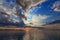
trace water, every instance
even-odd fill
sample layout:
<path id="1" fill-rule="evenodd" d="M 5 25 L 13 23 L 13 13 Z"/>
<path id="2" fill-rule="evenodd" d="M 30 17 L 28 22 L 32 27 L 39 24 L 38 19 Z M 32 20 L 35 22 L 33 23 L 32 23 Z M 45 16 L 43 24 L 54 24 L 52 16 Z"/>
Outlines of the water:
<path id="1" fill-rule="evenodd" d="M 59 29 L 55 30 L 44 30 L 36 28 L 34 28 L 28 31 L 24 30 L 0 30 L 0 40 L 60 40 L 60 30 Z"/>

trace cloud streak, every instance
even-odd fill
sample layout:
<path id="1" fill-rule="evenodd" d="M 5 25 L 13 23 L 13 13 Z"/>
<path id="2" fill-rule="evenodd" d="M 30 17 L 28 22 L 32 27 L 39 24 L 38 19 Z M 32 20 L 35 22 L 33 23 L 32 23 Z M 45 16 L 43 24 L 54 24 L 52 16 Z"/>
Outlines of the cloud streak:
<path id="1" fill-rule="evenodd" d="M 53 5 L 53 8 L 55 12 L 60 12 L 60 1 L 56 1 Z"/>
<path id="2" fill-rule="evenodd" d="M 47 0 L 16 0 L 17 3 L 22 6 L 22 8 L 26 11 L 32 7 L 42 3 L 46 1 Z"/>
<path id="3" fill-rule="evenodd" d="M 19 19 L 17 15 L 15 15 L 16 13 L 16 7 L 15 9 L 16 5 L 15 5 L 14 4 L 11 0 L 11 4 L 7 4 L 7 2 L 2 0 L 0 0 L 0 12 L 2 12 L 8 15 L 10 15 L 8 17 L 10 18 L 6 19 L 11 22 L 18 22 L 20 21 L 15 19 L 15 18 Z M 14 7 L 13 7 L 11 10 L 10 5 L 14 5 Z M 4 15 L 2 13 L 0 14 Z M 14 18 L 12 18 L 13 15 Z M 5 4 L 4 5 L 4 3 L 5 3 Z"/>

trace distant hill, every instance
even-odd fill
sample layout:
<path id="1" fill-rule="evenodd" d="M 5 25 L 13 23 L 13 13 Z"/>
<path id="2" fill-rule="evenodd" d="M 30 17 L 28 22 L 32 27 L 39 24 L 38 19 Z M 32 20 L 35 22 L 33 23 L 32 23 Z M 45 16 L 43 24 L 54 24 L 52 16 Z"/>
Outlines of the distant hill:
<path id="1" fill-rule="evenodd" d="M 60 23 L 60 20 L 56 20 L 50 23 L 48 24 L 53 24 Z"/>

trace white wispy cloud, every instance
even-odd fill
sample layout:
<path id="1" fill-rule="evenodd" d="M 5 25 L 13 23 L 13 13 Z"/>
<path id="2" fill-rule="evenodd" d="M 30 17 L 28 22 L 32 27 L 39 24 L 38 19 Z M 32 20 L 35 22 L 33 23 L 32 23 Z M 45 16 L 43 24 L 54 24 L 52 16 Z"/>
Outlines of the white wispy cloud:
<path id="1" fill-rule="evenodd" d="M 23 18 L 24 23 L 28 26 L 41 26 L 47 23 L 44 22 L 45 18 L 46 19 L 50 17 L 51 16 L 42 15 L 38 14 L 40 15 L 35 14 L 31 15 L 33 14 L 27 13 L 25 15 L 27 18 L 27 20 L 24 20 Z"/>
<path id="2" fill-rule="evenodd" d="M 11 0 L 11 3 L 7 5 L 6 1 L 0 0 L 0 12 L 3 12 L 9 15 L 10 17 L 9 16 L 8 21 L 13 22 L 20 22 L 20 21 L 17 15 L 16 14 L 17 10 L 16 12 L 16 5 L 14 5 L 14 6 L 11 10 L 10 6 L 15 3 L 12 2 Z M 3 3 L 4 1 L 5 3 L 6 4 Z"/>
<path id="3" fill-rule="evenodd" d="M 45 24 L 47 24 L 43 21 L 49 17 L 50 16 L 42 15 L 34 15 L 32 18 L 32 24 L 35 26 L 40 26 Z"/>
<path id="4" fill-rule="evenodd" d="M 44 19 L 48 18 L 48 16 L 42 15 L 33 15 L 32 20 L 33 23 L 39 23 L 43 21 Z"/>
<path id="5" fill-rule="evenodd" d="M 60 12 L 60 0 L 58 1 L 57 1 L 54 3 L 52 8 L 53 8 L 55 12 Z"/>

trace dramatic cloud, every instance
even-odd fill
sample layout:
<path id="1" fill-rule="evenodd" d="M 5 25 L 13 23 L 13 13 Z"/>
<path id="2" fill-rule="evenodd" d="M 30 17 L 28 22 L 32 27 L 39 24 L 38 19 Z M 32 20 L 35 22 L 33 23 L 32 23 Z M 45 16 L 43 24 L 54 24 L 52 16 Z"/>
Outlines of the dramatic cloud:
<path id="1" fill-rule="evenodd" d="M 49 18 L 50 16 L 47 16 L 47 15 L 41 15 L 42 13 L 40 14 L 40 13 L 39 14 L 37 10 L 38 10 L 38 7 L 36 7 L 38 4 L 41 4 L 47 0 L 16 0 L 18 4 L 20 4 L 20 5 L 17 5 L 16 3 L 15 4 L 11 1 L 11 3 L 10 4 L 6 3 L 5 4 L 3 3 L 3 4 L 1 3 L 3 1 L 1 0 L 0 4 L 2 4 L 2 5 L 0 5 L 0 8 L 1 10 L 0 10 L 0 13 L 1 11 L 4 12 L 9 15 L 9 18 L 6 15 L 4 17 L 7 17 L 8 21 L 13 22 L 14 23 L 23 21 L 27 26 L 41 26 L 47 23 L 45 22 L 46 21 L 45 19 Z M 60 4 L 59 5 L 60 1 L 57 1 L 54 3 L 52 8 L 54 9 L 55 12 L 60 12 Z M 43 13 L 45 8 L 42 9 Z M 32 9 L 30 10 L 31 7 L 33 7 L 33 10 Z M 14 7 L 11 7 L 12 4 Z M 35 11 L 37 11 L 37 13 L 35 13 Z M 42 8 L 41 6 L 39 8 Z M 33 12 L 30 12 L 30 11 L 33 11 Z M 34 12 L 34 13 L 33 13 Z M 49 12 L 48 13 L 49 13 Z"/>
<path id="2" fill-rule="evenodd" d="M 33 6 L 35 6 L 42 3 L 46 1 L 47 0 L 16 0 L 18 4 L 20 4 L 24 10 L 28 10 L 29 9 Z"/>
<path id="3" fill-rule="evenodd" d="M 59 12 L 60 12 L 60 1 L 56 1 L 53 5 L 53 7 L 54 11 Z"/>
<path id="4" fill-rule="evenodd" d="M 10 21 L 10 22 L 19 22 L 20 20 L 19 20 L 18 16 L 16 14 L 17 11 L 16 11 L 16 7 L 12 1 L 11 2 L 10 4 L 7 4 L 7 2 L 6 1 L 0 0 L 0 12 L 3 12 L 3 13 L 0 13 L 2 15 L 4 16 L 4 14 L 3 13 L 7 14 L 7 15 L 9 15 L 7 19 L 8 21 Z M 12 10 L 11 8 L 10 5 L 14 5 L 14 7 L 12 7 Z M 4 4 L 4 3 L 6 3 Z M 5 17 L 6 17 L 6 16 Z"/>
<path id="5" fill-rule="evenodd" d="M 26 25 L 29 26 L 40 26 L 45 24 L 47 24 L 43 21 L 49 17 L 50 16 L 43 15 L 39 15 L 41 14 L 37 15 L 33 14 L 33 15 L 29 13 L 25 13 L 27 14 L 25 15 L 27 18 L 27 20 L 23 20 Z"/>

